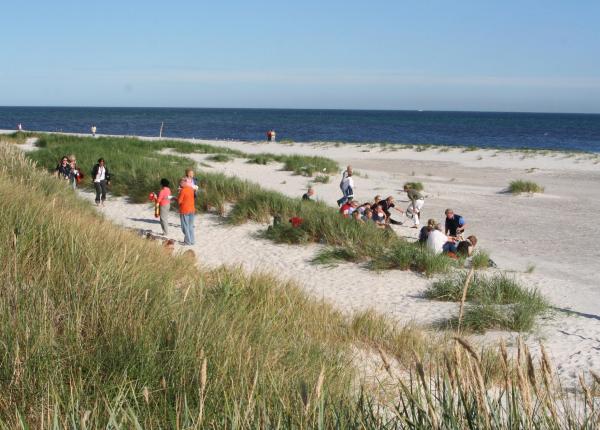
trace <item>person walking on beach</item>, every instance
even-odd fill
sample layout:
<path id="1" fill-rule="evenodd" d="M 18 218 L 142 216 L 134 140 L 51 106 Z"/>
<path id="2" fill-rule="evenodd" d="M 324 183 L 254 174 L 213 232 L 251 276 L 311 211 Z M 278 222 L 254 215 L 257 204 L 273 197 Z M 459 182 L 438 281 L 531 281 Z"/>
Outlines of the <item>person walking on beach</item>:
<path id="1" fill-rule="evenodd" d="M 276 134 L 275 130 L 271 130 L 271 141 L 274 142 L 276 141 Z"/>
<path id="2" fill-rule="evenodd" d="M 353 192 L 354 184 L 352 176 L 353 172 L 351 166 L 349 165 L 346 170 L 342 174 L 342 179 L 340 183 L 340 188 L 343 194 L 342 198 L 337 201 L 338 206 L 340 206 L 347 202 L 349 197 L 353 197 Z"/>
<path id="3" fill-rule="evenodd" d="M 195 245 L 194 222 L 195 206 L 194 189 L 190 187 L 185 177 L 180 180 L 180 189 L 177 201 L 178 201 L 181 226 L 184 236 L 184 245 Z"/>
<path id="4" fill-rule="evenodd" d="M 22 124 L 20 123 L 18 123 L 17 126 L 17 132 L 22 132 L 23 130 Z"/>
<path id="5" fill-rule="evenodd" d="M 61 160 L 55 170 L 56 174 L 58 178 L 67 180 L 69 179 L 70 169 L 69 161 L 67 156 L 66 155 L 61 158 Z"/>
<path id="6" fill-rule="evenodd" d="M 77 186 L 81 180 L 84 176 L 80 169 L 77 167 L 75 155 L 71 155 L 69 158 L 69 182 L 74 191 L 77 187 Z"/>
<path id="7" fill-rule="evenodd" d="M 407 194 L 407 196 L 411 202 L 409 206 L 406 210 L 406 214 L 408 217 L 412 217 L 414 223 L 413 228 L 418 229 L 420 224 L 420 217 L 419 219 L 420 212 L 424 204 L 424 198 L 421 193 L 405 184 L 404 190 Z"/>
<path id="8" fill-rule="evenodd" d="M 168 213 L 170 209 L 171 197 L 171 191 L 169 187 L 170 183 L 167 179 L 164 178 L 160 180 L 161 188 L 157 198 L 157 203 L 159 206 L 159 210 L 160 224 L 162 228 L 163 234 L 165 237 L 168 233 Z"/>
<path id="9" fill-rule="evenodd" d="M 101 157 L 93 168 L 91 174 L 96 193 L 95 201 L 96 205 L 104 205 L 105 199 L 106 201 L 107 186 L 110 182 L 110 174 L 105 164 L 105 160 Z"/>
<path id="10" fill-rule="evenodd" d="M 93 137 L 95 137 L 97 128 L 95 127 L 97 126 L 93 125 L 91 127 L 91 132 Z"/>

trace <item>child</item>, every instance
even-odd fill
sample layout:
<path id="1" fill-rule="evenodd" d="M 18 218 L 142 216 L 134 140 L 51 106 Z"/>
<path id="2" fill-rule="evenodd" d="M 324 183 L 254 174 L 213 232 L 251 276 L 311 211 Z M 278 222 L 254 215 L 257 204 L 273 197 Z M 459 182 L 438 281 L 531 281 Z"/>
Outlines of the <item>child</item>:
<path id="1" fill-rule="evenodd" d="M 164 178 L 160 180 L 161 188 L 157 198 L 157 203 L 160 209 L 160 223 L 163 231 L 163 235 L 167 236 L 168 232 L 168 213 L 170 209 L 171 191 L 169 187 L 170 183 L 167 179 Z"/>

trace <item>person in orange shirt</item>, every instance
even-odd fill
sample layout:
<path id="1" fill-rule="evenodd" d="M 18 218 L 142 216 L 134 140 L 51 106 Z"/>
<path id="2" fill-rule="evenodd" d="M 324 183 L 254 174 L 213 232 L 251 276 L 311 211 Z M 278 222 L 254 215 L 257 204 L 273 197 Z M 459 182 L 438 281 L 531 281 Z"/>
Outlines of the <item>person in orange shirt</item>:
<path id="1" fill-rule="evenodd" d="M 194 190 L 188 183 L 187 178 L 182 178 L 179 183 L 180 187 L 179 195 L 177 199 L 179 207 L 181 226 L 184 236 L 184 245 L 195 245 L 194 230 L 194 221 L 195 207 Z"/>

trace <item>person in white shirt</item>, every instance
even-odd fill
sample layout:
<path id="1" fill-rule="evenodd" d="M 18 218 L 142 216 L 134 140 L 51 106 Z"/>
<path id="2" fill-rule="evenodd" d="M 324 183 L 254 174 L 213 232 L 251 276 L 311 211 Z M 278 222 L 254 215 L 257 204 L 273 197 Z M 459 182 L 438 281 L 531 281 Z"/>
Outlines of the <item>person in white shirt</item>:
<path id="1" fill-rule="evenodd" d="M 347 168 L 342 175 L 342 179 L 340 183 L 340 188 L 343 194 L 343 197 L 337 201 L 338 206 L 341 206 L 348 201 L 349 197 L 353 197 L 354 182 L 353 181 L 352 174 L 353 174 L 351 166 L 347 166 Z"/>
<path id="2" fill-rule="evenodd" d="M 441 224 L 437 224 L 435 228 L 429 234 L 426 243 L 426 247 L 431 251 L 436 254 L 440 254 L 444 252 L 444 246 L 450 239 L 442 232 L 442 228 Z"/>
<path id="3" fill-rule="evenodd" d="M 97 206 L 101 203 L 103 206 L 106 199 L 107 186 L 110 182 L 110 174 L 106 166 L 103 158 L 100 158 L 97 164 L 93 167 L 92 172 L 92 178 L 93 182 L 96 192 L 96 196 L 95 201 Z"/>
<path id="4" fill-rule="evenodd" d="M 95 138 L 97 128 L 95 127 L 97 126 L 93 125 L 91 126 L 91 130 L 92 136 L 94 136 Z"/>

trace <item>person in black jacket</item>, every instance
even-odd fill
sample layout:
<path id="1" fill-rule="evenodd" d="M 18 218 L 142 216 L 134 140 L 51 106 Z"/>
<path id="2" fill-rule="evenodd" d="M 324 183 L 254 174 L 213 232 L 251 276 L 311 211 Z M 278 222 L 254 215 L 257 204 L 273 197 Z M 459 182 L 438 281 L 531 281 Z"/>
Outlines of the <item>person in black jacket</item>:
<path id="1" fill-rule="evenodd" d="M 61 179 L 69 179 L 70 171 L 70 166 L 69 161 L 67 156 L 63 156 L 60 162 L 57 166 L 55 170 L 57 176 Z"/>
<path id="2" fill-rule="evenodd" d="M 91 174 L 92 179 L 96 192 L 96 196 L 95 201 L 97 205 L 102 204 L 103 206 L 106 199 L 107 186 L 110 182 L 110 174 L 106 166 L 103 158 L 99 158 L 98 162 L 93 168 Z"/>

